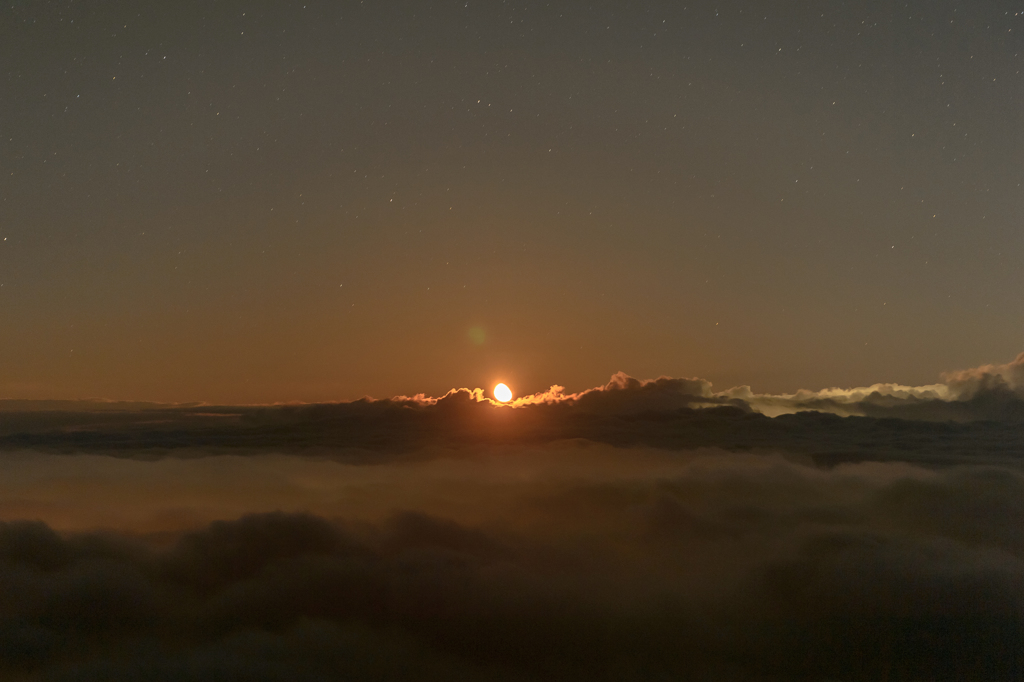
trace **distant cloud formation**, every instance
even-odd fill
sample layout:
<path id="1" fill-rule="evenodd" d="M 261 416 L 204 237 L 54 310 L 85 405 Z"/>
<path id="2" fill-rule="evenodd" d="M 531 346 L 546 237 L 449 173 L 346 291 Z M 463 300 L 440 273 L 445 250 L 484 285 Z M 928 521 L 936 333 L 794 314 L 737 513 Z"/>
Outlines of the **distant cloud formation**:
<path id="1" fill-rule="evenodd" d="M 844 389 L 828 389 L 816 392 L 802 391 L 792 395 L 755 395 L 745 387 L 725 393 L 744 399 L 752 408 L 769 415 L 815 410 L 845 416 L 852 415 L 935 421 L 980 421 L 984 420 L 1018 422 L 1024 421 L 1024 352 L 1013 361 L 1002 365 L 988 365 L 973 369 L 946 373 L 942 383 L 917 387 L 888 384 L 876 384 L 867 388 Z"/>
<path id="2" fill-rule="evenodd" d="M 619 371 L 607 384 L 577 393 L 566 393 L 564 387 L 554 384 L 547 392 L 519 397 L 510 404 L 514 407 L 523 408 L 544 405 L 570 405 L 576 413 L 624 415 L 726 405 L 757 412 L 771 417 L 813 411 L 844 416 L 888 417 L 912 420 L 939 421 L 1024 421 L 1024 352 L 1013 361 L 1002 365 L 992 365 L 944 374 L 942 383 L 923 386 L 910 386 L 888 383 L 850 389 L 832 388 L 816 391 L 802 390 L 792 394 L 756 394 L 746 385 L 719 392 L 714 391 L 710 382 L 699 378 L 687 379 L 664 377 L 652 380 L 638 380 Z M 440 398 L 398 396 L 391 400 L 401 404 L 436 405 L 440 400 L 466 398 L 481 402 L 487 401 L 482 389 L 457 389 Z"/>
<path id="3" fill-rule="evenodd" d="M 879 384 L 864 388 L 803 391 L 788 395 L 755 394 L 746 386 L 715 392 L 709 382 L 699 379 L 662 378 L 642 381 L 618 372 L 606 385 L 573 394 L 556 385 L 544 393 L 519 397 L 509 407 L 487 399 L 482 389 L 455 389 L 440 397 L 415 396 L 341 403 L 262 406 L 165 406 L 144 404 L 7 401 L 0 405 L 0 450 L 36 450 L 56 452 L 88 452 L 151 457 L 186 452 L 328 452 L 366 461 L 423 452 L 431 448 L 507 444 L 536 444 L 576 438 L 620 446 L 643 445 L 677 450 L 698 447 L 719 447 L 734 451 L 778 449 L 810 455 L 822 463 L 868 459 L 900 459 L 946 463 L 957 460 L 996 461 L 1024 454 L 1019 431 L 1024 419 L 1024 353 L 1011 363 L 946 374 L 942 383 L 919 387 Z"/>
<path id="4" fill-rule="evenodd" d="M 711 383 L 701 379 L 676 379 L 665 377 L 654 380 L 640 381 L 621 373 L 615 374 L 607 385 L 574 394 L 566 394 L 561 386 L 553 386 L 545 393 L 520 398 L 513 404 L 520 407 L 540 404 L 571 403 L 581 411 L 626 414 L 653 411 L 663 412 L 686 407 L 729 405 L 745 408 L 770 416 L 816 411 L 845 416 L 889 417 L 933 421 L 1024 421 L 1024 352 L 1013 361 L 1003 365 L 988 365 L 974 369 L 947 373 L 942 383 L 915 387 L 888 383 L 850 389 L 831 388 L 818 391 L 801 390 L 794 394 L 756 394 L 746 385 L 714 393 Z"/>

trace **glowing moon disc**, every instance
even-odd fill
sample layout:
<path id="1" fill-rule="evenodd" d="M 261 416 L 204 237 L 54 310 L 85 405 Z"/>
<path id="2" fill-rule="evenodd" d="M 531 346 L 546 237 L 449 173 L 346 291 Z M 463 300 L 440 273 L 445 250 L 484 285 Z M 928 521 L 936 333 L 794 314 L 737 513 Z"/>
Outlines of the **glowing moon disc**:
<path id="1" fill-rule="evenodd" d="M 493 393 L 496 400 L 503 403 L 512 400 L 512 393 L 508 386 L 503 383 L 499 383 L 493 388 Z"/>

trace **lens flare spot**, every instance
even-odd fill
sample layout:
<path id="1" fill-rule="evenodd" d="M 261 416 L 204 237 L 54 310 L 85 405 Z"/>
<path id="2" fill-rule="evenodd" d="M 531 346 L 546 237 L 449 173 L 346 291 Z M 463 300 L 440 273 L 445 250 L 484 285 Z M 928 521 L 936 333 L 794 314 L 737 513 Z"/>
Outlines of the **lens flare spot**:
<path id="1" fill-rule="evenodd" d="M 493 393 L 496 400 L 503 403 L 510 401 L 513 397 L 511 389 L 503 383 L 499 383 L 493 388 Z"/>

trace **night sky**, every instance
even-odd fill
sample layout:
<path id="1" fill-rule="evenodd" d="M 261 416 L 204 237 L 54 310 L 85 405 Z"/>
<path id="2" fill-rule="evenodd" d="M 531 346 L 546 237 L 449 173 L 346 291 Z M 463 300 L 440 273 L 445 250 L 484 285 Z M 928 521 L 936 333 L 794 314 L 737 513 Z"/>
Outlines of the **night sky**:
<path id="1" fill-rule="evenodd" d="M 1024 75 L 1024 13 L 1017 2 L 439 2 L 226 2 L 13 2 L 0 16 L 0 397 L 263 403 L 385 397 L 509 383 L 520 396 L 559 383 L 575 391 L 602 384 L 617 370 L 639 377 L 700 376 L 721 389 L 744 383 L 763 393 L 892 382 L 930 384 L 946 371 L 1010 360 L 1024 348 Z"/>

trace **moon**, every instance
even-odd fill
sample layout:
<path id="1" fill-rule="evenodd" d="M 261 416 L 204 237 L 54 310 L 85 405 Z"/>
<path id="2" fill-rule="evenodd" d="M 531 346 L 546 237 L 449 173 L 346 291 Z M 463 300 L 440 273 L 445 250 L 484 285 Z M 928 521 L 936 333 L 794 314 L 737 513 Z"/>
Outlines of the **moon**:
<path id="1" fill-rule="evenodd" d="M 493 393 L 496 400 L 503 403 L 510 401 L 513 396 L 511 389 L 503 383 L 499 383 L 493 388 Z"/>

